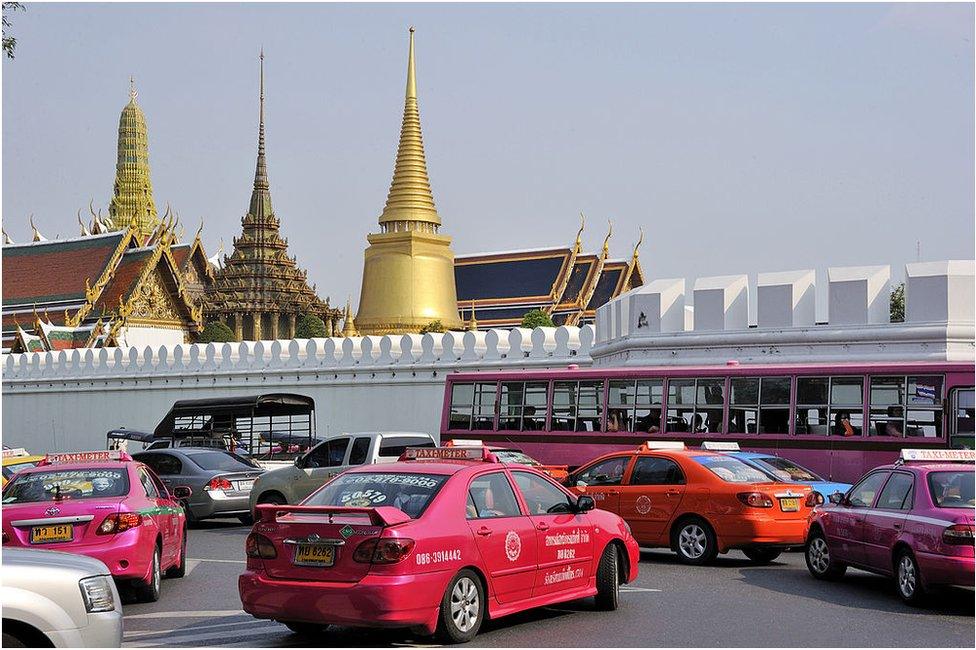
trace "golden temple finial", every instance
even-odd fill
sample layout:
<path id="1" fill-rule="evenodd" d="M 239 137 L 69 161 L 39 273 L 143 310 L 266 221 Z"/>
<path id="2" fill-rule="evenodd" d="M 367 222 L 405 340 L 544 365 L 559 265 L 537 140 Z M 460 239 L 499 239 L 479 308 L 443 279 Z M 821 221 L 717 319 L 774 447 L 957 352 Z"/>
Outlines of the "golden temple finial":
<path id="1" fill-rule="evenodd" d="M 130 74 L 130 89 L 129 94 L 131 102 L 135 102 L 137 97 L 137 93 L 134 81 L 134 77 Z"/>
<path id="2" fill-rule="evenodd" d="M 347 301 L 344 314 L 344 322 L 341 334 L 344 337 L 355 337 L 359 335 L 355 325 L 351 310 L 351 298 L 347 298 Z"/>
<path id="3" fill-rule="evenodd" d="M 603 244 L 602 254 L 605 259 L 609 253 L 609 241 L 612 235 L 612 221 L 608 220 L 609 229 Z"/>
<path id="4" fill-rule="evenodd" d="M 644 235 L 643 229 L 641 226 L 639 229 L 639 238 L 637 242 L 634 247 L 632 257 L 635 260 L 639 257 L 639 249 L 643 241 Z"/>
<path id="5" fill-rule="evenodd" d="M 410 28 L 407 78 L 404 108 L 400 136 L 393 177 L 385 206 L 379 220 L 385 231 L 389 223 L 395 229 L 397 222 L 406 224 L 406 229 L 413 229 L 412 224 L 430 224 L 435 233 L 441 222 L 435 206 L 428 175 L 423 144 L 416 88 L 416 70 L 414 50 L 414 29 Z"/>
<path id="6" fill-rule="evenodd" d="M 79 208 L 77 212 L 77 219 L 80 226 L 81 236 L 89 236 L 92 234 L 89 230 L 86 225 L 83 221 L 81 215 L 81 209 Z"/>
<path id="7" fill-rule="evenodd" d="M 30 214 L 29 218 L 29 222 L 32 229 L 32 242 L 42 242 L 49 240 L 41 234 L 35 225 L 33 219 L 33 214 Z"/>
<path id="8" fill-rule="evenodd" d="M 0 228 L 1 231 L 2 229 L 3 241 L 4 245 L 8 245 L 14 243 L 12 239 L 9 236 L 5 229 Z"/>
<path id="9" fill-rule="evenodd" d="M 580 226 L 577 235 L 576 239 L 575 244 L 577 251 L 582 250 L 582 239 L 581 239 L 585 224 L 585 215 L 581 210 L 580 215 Z"/>
<path id="10" fill-rule="evenodd" d="M 155 205 L 150 177 L 148 146 L 148 129 L 145 115 L 137 103 L 134 79 L 130 75 L 130 100 L 123 108 L 120 115 L 118 132 L 116 174 L 107 222 L 107 231 L 121 231 L 131 227 L 134 221 L 142 242 L 150 238 L 158 223 L 157 209 Z"/>
<path id="11" fill-rule="evenodd" d="M 475 310 L 475 301 L 473 298 L 471 301 L 471 317 L 468 326 L 468 331 L 478 331 L 478 323 L 476 319 Z"/>

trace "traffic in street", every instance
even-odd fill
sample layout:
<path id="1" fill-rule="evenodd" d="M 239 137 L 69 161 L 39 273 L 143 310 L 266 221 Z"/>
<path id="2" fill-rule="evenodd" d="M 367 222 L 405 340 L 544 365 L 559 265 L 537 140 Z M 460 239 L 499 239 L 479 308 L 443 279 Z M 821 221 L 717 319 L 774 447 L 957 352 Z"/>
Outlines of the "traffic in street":
<path id="1" fill-rule="evenodd" d="M 685 566 L 668 549 L 642 550 L 637 581 L 620 587 L 620 608 L 614 612 L 594 611 L 592 599 L 549 607 L 486 622 L 470 646 L 501 647 L 776 646 L 961 647 L 970 646 L 973 634 L 974 590 L 954 587 L 933 595 L 926 607 L 918 608 L 903 604 L 895 595 L 890 579 L 851 569 L 843 581 L 828 584 L 810 577 L 802 552 L 783 553 L 770 565 L 758 566 L 736 550 L 716 558 L 710 567 Z M 331 627 L 316 638 L 300 637 L 278 623 L 255 619 L 242 611 L 236 580 L 245 567 L 244 542 L 251 529 L 231 519 L 206 521 L 189 531 L 187 574 L 182 580 L 165 580 L 160 601 L 150 604 L 124 603 L 124 647 L 183 647 L 198 646 L 249 647 L 428 646 L 436 642 L 406 631 Z"/>

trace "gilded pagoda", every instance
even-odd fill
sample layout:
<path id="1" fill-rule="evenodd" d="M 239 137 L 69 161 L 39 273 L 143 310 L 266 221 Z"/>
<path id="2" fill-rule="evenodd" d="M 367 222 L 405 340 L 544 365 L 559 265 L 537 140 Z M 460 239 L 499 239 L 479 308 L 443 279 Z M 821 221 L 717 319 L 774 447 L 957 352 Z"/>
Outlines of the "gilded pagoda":
<path id="1" fill-rule="evenodd" d="M 280 223 L 272 207 L 265 150 L 264 93 L 264 56 L 262 51 L 260 58 L 260 83 L 258 149 L 254 181 L 248 212 L 242 219 L 242 235 L 234 239 L 232 254 L 224 258 L 222 267 L 215 269 L 213 287 L 206 293 L 204 304 L 207 321 L 221 321 L 232 330 L 237 340 L 288 339 L 295 337 L 297 319 L 306 314 L 316 315 L 324 321 L 327 333 L 336 335 L 341 311 L 330 307 L 328 301 L 321 301 L 308 283 L 306 271 L 298 267 L 295 258 L 287 255 L 287 240 L 280 236 Z"/>

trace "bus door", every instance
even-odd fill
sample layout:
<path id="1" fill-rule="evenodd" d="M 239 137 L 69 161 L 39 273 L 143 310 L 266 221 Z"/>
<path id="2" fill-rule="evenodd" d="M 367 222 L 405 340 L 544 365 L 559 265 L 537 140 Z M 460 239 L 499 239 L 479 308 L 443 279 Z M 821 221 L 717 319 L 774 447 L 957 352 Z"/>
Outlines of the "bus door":
<path id="1" fill-rule="evenodd" d="M 949 448 L 959 448 L 974 449 L 974 423 L 976 419 L 974 415 L 974 398 L 976 391 L 972 386 L 964 388 L 955 388 L 950 391 L 950 399 L 951 411 L 948 418 L 949 436 Z"/>

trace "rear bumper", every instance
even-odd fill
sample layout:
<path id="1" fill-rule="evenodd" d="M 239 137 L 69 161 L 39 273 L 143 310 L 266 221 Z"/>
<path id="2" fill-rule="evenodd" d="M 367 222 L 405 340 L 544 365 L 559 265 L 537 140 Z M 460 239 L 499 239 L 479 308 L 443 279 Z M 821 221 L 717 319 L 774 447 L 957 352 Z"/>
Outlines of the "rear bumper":
<path id="1" fill-rule="evenodd" d="M 244 611 L 258 618 L 337 625 L 392 627 L 426 626 L 432 631 L 431 625 L 435 625 L 441 599 L 451 576 L 447 571 L 403 576 L 368 575 L 356 583 L 319 582 L 272 579 L 260 572 L 246 571 L 239 578 L 239 591 Z"/>
<path id="2" fill-rule="evenodd" d="M 927 586 L 942 585 L 972 586 L 974 582 L 974 562 L 976 562 L 973 557 L 964 557 L 917 553 L 916 557 L 923 581 Z"/>
<path id="3" fill-rule="evenodd" d="M 783 548 L 805 545 L 808 528 L 807 518 L 787 519 L 778 519 L 771 517 L 755 516 L 729 515 L 717 517 L 716 528 L 719 550 L 724 552 L 730 549 L 761 546 Z"/>
<path id="4" fill-rule="evenodd" d="M 191 501 L 189 505 L 191 512 L 196 519 L 204 519 L 223 516 L 236 516 L 250 513 L 249 497 L 250 493 L 239 496 L 225 496 L 220 492 L 206 493 L 204 498 L 197 502 Z"/>

